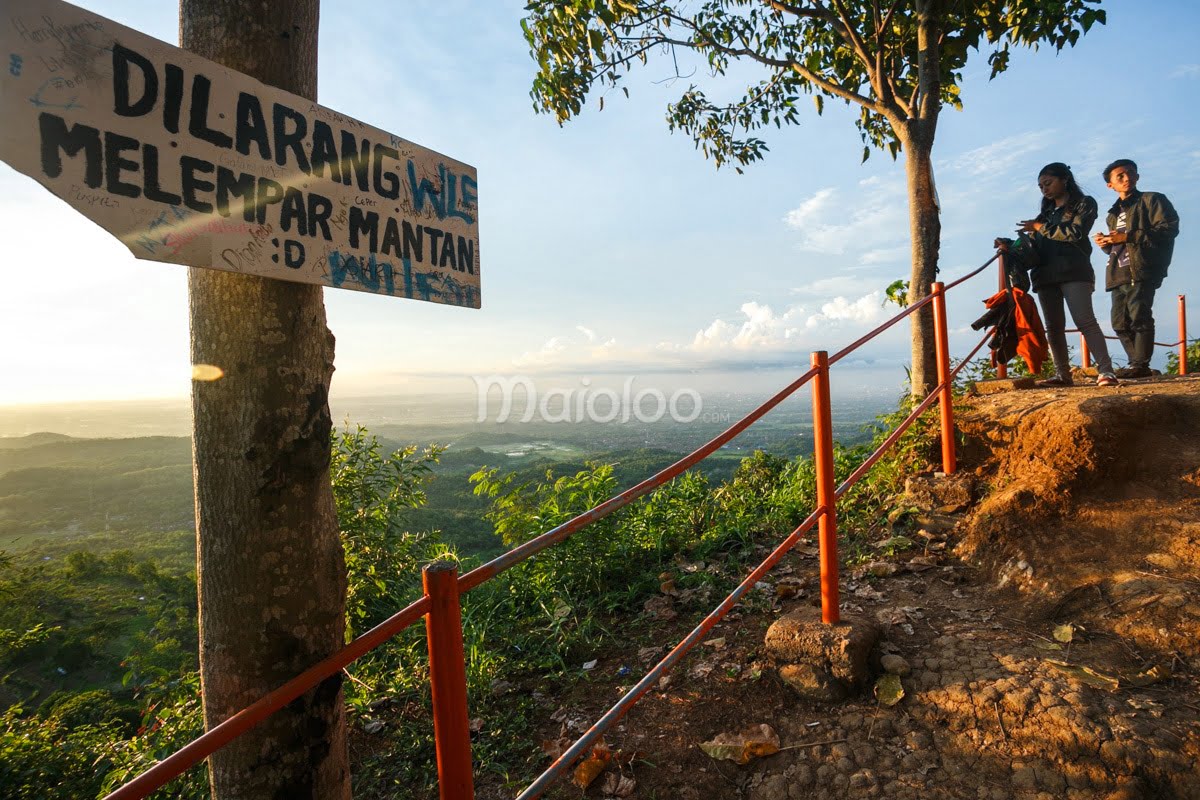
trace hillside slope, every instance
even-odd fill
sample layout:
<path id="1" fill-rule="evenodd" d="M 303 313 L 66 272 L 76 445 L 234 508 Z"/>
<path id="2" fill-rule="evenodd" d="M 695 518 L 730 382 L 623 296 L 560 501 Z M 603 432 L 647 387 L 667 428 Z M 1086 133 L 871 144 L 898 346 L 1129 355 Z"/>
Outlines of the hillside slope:
<path id="1" fill-rule="evenodd" d="M 890 708 L 867 696 L 828 707 L 805 703 L 780 681 L 764 653 L 763 633 L 778 615 L 815 600 L 816 548 L 802 545 L 770 578 L 769 584 L 710 635 L 714 637 L 639 705 L 607 739 L 618 757 L 586 796 L 775 800 L 806 798 L 1102 798 L 1109 800 L 1200 797 L 1200 424 L 1200 379 L 1177 377 L 1110 388 L 1039 389 L 973 398 L 961 412 L 961 468 L 957 476 L 917 478 L 897 508 L 919 507 L 906 532 L 919 546 L 843 573 L 843 610 L 873 617 L 885 631 L 878 651 L 900 675 L 906 697 Z M 661 652 L 632 649 L 600 658 L 586 689 L 558 703 L 544 731 L 548 739 L 578 736 Z M 764 722 L 779 734 L 782 751 L 742 766 L 708 758 L 698 744 Z M 578 796 L 578 790 L 564 785 L 553 796 Z M 634 782 L 620 785 L 616 771 Z"/>

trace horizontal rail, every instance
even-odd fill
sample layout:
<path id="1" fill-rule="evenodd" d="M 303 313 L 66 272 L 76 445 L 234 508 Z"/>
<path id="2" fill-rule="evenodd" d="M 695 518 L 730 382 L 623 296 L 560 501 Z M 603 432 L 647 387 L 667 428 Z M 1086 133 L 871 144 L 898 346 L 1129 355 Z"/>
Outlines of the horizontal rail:
<path id="1" fill-rule="evenodd" d="M 1000 258 L 1002 254 L 997 252 L 994 256 L 978 268 L 971 272 L 949 283 L 944 286 L 944 291 L 948 291 L 953 288 L 963 283 L 981 272 Z"/>
<path id="2" fill-rule="evenodd" d="M 523 544 L 462 576 L 459 580 L 460 592 L 467 592 L 544 549 L 565 539 L 578 530 L 625 506 L 676 477 L 730 441 L 792 394 L 815 376 L 816 370 L 810 369 L 786 387 L 718 436 L 683 458 L 624 492 Z"/>
<path id="3" fill-rule="evenodd" d="M 875 329 L 856 340 L 846 347 L 829 357 L 828 362 L 831 366 L 864 344 L 912 314 L 924 306 L 934 302 L 932 293 L 916 303 L 907 306 L 904 310 Z"/>
<path id="4" fill-rule="evenodd" d="M 1179 345 L 1184 344 L 1184 340 L 1180 340 L 1172 343 L 1154 342 L 1153 345 L 1161 347 L 1178 347 Z M 1107 340 L 1115 341 L 1119 341 L 1120 337 L 1113 335 L 1102 334 L 1102 337 Z M 1078 329 L 1073 328 L 1071 329 L 1065 329 L 1065 333 L 1083 333 Z"/>
<path id="5" fill-rule="evenodd" d="M 907 307 L 901 312 L 841 350 L 829 357 L 828 363 L 831 366 L 869 341 L 934 300 L 934 295 L 930 294 L 913 304 Z M 946 291 L 977 275 L 993 263 L 1000 257 L 998 253 L 978 268 L 947 285 L 943 291 Z"/>
<path id="6" fill-rule="evenodd" d="M 171 781 L 315 686 L 423 617 L 429 611 L 430 603 L 428 596 L 424 596 L 356 639 L 336 653 L 317 663 L 269 694 L 225 720 L 137 777 L 106 796 L 103 800 L 135 800 L 146 796 Z"/>
<path id="7" fill-rule="evenodd" d="M 773 552 L 740 583 L 738 587 L 670 652 L 544 772 L 519 795 L 517 800 L 531 800 L 538 797 L 568 769 L 668 671 L 684 657 L 733 607 L 758 580 L 777 564 L 813 526 L 826 511 L 826 506 L 820 506 L 777 546 Z"/>
<path id="8" fill-rule="evenodd" d="M 886 452 L 903 434 L 937 399 L 944 386 L 940 383 L 896 428 L 884 441 L 835 491 L 835 499 L 839 499 L 879 461 Z M 950 374 L 951 381 L 958 373 L 982 347 L 993 334 L 994 329 L 988 331 L 972 351 Z"/>

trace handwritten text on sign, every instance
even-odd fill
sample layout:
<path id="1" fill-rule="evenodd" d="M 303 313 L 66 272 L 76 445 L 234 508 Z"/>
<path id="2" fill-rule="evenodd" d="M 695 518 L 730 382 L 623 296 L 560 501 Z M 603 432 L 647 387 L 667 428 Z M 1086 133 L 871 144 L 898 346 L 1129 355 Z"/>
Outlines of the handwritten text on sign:
<path id="1" fill-rule="evenodd" d="M 476 308 L 480 306 L 476 172 L 473 168 L 58 0 L 6 0 L 0 26 L 0 120 L 0 159 L 33 178 L 118 238 L 138 257 Z"/>

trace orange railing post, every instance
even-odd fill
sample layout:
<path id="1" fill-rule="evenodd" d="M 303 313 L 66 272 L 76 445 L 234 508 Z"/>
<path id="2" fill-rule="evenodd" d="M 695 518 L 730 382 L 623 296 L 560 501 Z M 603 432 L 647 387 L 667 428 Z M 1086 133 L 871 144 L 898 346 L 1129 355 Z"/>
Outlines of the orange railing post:
<path id="1" fill-rule="evenodd" d="M 1007 289 L 1006 268 L 1005 255 L 1001 253 L 998 259 L 998 282 L 999 290 L 1003 291 Z M 998 378 L 1007 378 L 1007 363 L 1001 363 L 996 366 L 996 373 Z"/>
<path id="2" fill-rule="evenodd" d="M 1179 348 L 1179 375 L 1188 375 L 1187 346 L 1186 296 L 1181 294 L 1178 298 Z"/>
<path id="3" fill-rule="evenodd" d="M 947 475 L 956 471 L 955 437 L 952 402 L 952 391 L 949 358 L 947 321 L 945 305 L 945 290 L 943 282 L 934 282 L 932 286 L 935 335 L 935 352 L 937 360 L 938 379 L 941 386 L 940 397 L 941 437 L 943 470 Z"/>
<path id="4" fill-rule="evenodd" d="M 1083 368 L 1087 368 L 1091 366 L 1090 353 L 1085 336 L 1081 331 L 1080 336 L 1081 358 L 1081 364 Z"/>
<path id="5" fill-rule="evenodd" d="M 473 800 L 474 795 L 465 667 L 457 568 L 453 562 L 439 561 L 423 567 L 424 592 L 430 598 L 430 609 L 426 621 L 440 800 Z"/>
<path id="6" fill-rule="evenodd" d="M 838 583 L 839 579 L 834 462 L 831 411 L 828 351 L 816 351 L 811 354 L 811 365 L 816 371 L 813 382 L 813 412 L 814 462 L 816 470 L 816 503 L 825 509 L 819 521 L 819 549 L 822 619 L 825 624 L 836 624 L 840 621 Z"/>

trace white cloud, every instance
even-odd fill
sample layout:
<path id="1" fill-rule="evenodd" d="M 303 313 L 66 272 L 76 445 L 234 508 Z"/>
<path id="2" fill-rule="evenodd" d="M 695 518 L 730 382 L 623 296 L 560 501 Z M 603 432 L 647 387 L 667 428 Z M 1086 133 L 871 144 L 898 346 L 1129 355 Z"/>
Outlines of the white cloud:
<path id="1" fill-rule="evenodd" d="M 882 292 L 875 291 L 851 301 L 844 297 L 837 297 L 822 305 L 820 312 L 809 317 L 805 325 L 810 329 L 826 327 L 827 323 L 844 321 L 866 325 L 883 321 L 891 312 L 884 308 Z"/>
<path id="2" fill-rule="evenodd" d="M 1021 165 L 1032 154 L 1042 150 L 1051 143 L 1057 141 L 1057 132 L 1053 129 L 1037 129 L 1013 135 L 965 152 L 947 162 L 947 170 L 973 176 L 988 175 L 1005 176 Z"/>
<path id="3" fill-rule="evenodd" d="M 774 350 L 792 343 L 799 330 L 796 324 L 804 309 L 799 306 L 790 307 L 781 314 L 777 314 L 769 305 L 752 301 L 742 304 L 740 311 L 745 318 L 740 325 L 731 324 L 722 320 L 716 320 L 694 337 L 690 349 L 699 353 L 730 350 L 737 351 L 751 351 Z"/>
<path id="4" fill-rule="evenodd" d="M 911 252 L 910 246 L 906 244 L 894 247 L 872 249 L 862 254 L 860 262 L 865 265 L 906 263 L 910 256 Z"/>
<path id="5" fill-rule="evenodd" d="M 859 182 L 860 192 L 843 200 L 833 189 L 822 189 L 785 215 L 783 222 L 800 233 L 800 250 L 835 255 L 851 254 L 873 249 L 896 247 L 899 240 L 908 240 L 907 207 L 904 183 L 901 179 L 883 180 L 873 177 Z"/>
<path id="6" fill-rule="evenodd" d="M 1200 64 L 1192 63 L 1187 64 L 1182 64 L 1178 66 L 1169 74 L 1169 78 L 1175 79 L 1182 78 L 1195 78 L 1200 77 Z"/>
<path id="7" fill-rule="evenodd" d="M 821 299 L 827 299 L 834 296 L 858 294 L 866 292 L 878 286 L 880 279 L 873 277 L 864 277 L 852 274 L 838 274 L 816 280 L 806 284 L 791 289 L 792 294 L 807 297 L 815 297 Z"/>
<path id="8" fill-rule="evenodd" d="M 830 278 L 815 282 L 803 290 L 813 302 L 793 303 L 778 307 L 759 301 L 744 301 L 735 313 L 714 319 L 695 332 L 689 339 L 659 342 L 653 345 L 621 346 L 615 338 L 604 339 L 584 326 L 575 326 L 578 332 L 549 337 L 540 348 L 528 351 L 511 361 L 512 366 L 523 370 L 542 371 L 608 368 L 631 369 L 690 366 L 698 369 L 706 364 L 731 362 L 752 364 L 795 355 L 817 347 L 830 347 L 847 333 L 857 335 L 886 318 L 891 312 L 883 307 L 881 290 L 842 294 L 816 293 L 816 289 L 863 284 L 867 282 L 851 277 L 847 279 Z"/>
<path id="9" fill-rule="evenodd" d="M 800 229 L 809 224 L 813 217 L 817 216 L 830 205 L 829 200 L 835 193 L 835 189 L 830 187 L 821 189 L 808 199 L 804 201 L 797 207 L 786 214 L 783 221 L 790 227 Z"/>
<path id="10" fill-rule="evenodd" d="M 560 337 L 551 337 L 537 351 L 529 351 L 513 359 L 513 365 L 520 367 L 528 367 L 541 366 L 554 363 L 563 352 L 567 349 L 566 345 Z"/>
<path id="11" fill-rule="evenodd" d="M 723 353 L 770 354 L 801 349 L 816 344 L 828 344 L 829 334 L 844 326 L 860 328 L 882 321 L 890 313 L 883 308 L 881 291 L 874 291 L 852 299 L 839 295 L 822 303 L 818 312 L 810 313 L 802 305 L 792 305 L 777 313 L 771 306 L 755 302 L 747 302 L 740 307 L 742 318 L 739 323 L 718 319 L 696 333 L 689 347 L 659 347 L 674 352 L 689 352 L 695 355 L 714 355 Z"/>
<path id="12" fill-rule="evenodd" d="M 559 366 L 573 366 L 609 362 L 616 358 L 628 355 L 619 351 L 617 339 L 611 337 L 603 340 L 595 331 L 582 325 L 576 325 L 574 329 L 583 335 L 579 336 L 569 333 L 552 336 L 538 349 L 525 352 L 510 360 L 513 367 L 534 370 Z"/>

